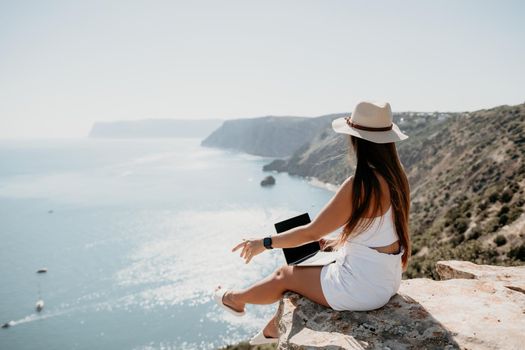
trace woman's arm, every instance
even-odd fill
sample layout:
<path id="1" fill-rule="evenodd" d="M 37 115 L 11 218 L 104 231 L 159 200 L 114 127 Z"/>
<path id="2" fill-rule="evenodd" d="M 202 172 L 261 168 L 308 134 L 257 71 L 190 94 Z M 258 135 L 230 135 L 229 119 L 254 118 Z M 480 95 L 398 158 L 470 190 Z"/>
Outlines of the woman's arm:
<path id="1" fill-rule="evenodd" d="M 343 183 L 335 194 L 320 212 L 314 220 L 314 221 L 306 225 L 297 227 L 277 235 L 272 235 L 272 246 L 275 248 L 287 248 L 299 246 L 313 241 L 317 241 L 345 224 L 350 216 L 351 210 L 351 196 L 353 177 L 348 177 Z"/>
<path id="2" fill-rule="evenodd" d="M 280 234 L 271 236 L 273 248 L 287 248 L 299 246 L 309 242 L 316 241 L 345 224 L 350 216 L 352 208 L 351 201 L 353 177 L 348 177 L 341 185 L 336 193 L 320 212 L 314 220 L 314 221 L 306 225 L 296 227 Z M 246 240 L 233 248 L 232 252 L 242 247 L 241 257 L 245 258 L 247 263 L 256 255 L 266 250 L 263 245 L 262 239 L 256 239 L 252 240 Z"/>

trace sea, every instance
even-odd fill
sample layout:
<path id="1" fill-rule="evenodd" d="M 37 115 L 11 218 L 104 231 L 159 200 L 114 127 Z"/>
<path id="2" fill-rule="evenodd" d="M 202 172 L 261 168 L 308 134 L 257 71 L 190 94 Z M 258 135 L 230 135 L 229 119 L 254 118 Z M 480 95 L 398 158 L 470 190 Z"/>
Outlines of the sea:
<path id="1" fill-rule="evenodd" d="M 313 219 L 333 195 L 333 191 L 313 181 L 283 173 L 262 172 L 262 167 L 273 159 L 245 154 L 241 152 L 202 147 L 199 138 L 149 139 L 115 139 L 65 138 L 61 139 L 0 139 L 0 325 L 9 321 L 10 327 L 0 329 L 0 349 L 214 349 L 250 339 L 276 311 L 277 305 L 247 305 L 245 317 L 236 317 L 219 308 L 211 299 L 213 289 L 219 284 L 228 288 L 244 288 L 265 277 L 286 261 L 278 248 L 258 255 L 248 265 L 232 248 L 244 238 L 260 238 L 275 233 L 274 223 L 305 212 Z M 270 173 L 277 180 L 274 186 L 262 187 L 259 182 Z M 45 301 L 41 313 L 34 309 L 38 299 Z M 36 273 L 45 267 L 47 273 Z"/>

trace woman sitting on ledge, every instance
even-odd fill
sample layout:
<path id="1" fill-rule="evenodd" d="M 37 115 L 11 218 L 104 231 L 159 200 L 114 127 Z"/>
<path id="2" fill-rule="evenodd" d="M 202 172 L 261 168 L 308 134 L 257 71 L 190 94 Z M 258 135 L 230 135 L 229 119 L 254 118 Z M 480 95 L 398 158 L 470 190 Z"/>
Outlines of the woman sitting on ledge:
<path id="1" fill-rule="evenodd" d="M 402 272 L 406 271 L 411 245 L 408 229 L 408 220 L 410 204 L 409 184 L 397 153 L 395 142 L 408 138 L 393 122 L 391 109 L 388 103 L 359 102 L 350 116 L 338 118 L 331 123 L 335 132 L 347 134 L 357 159 L 355 174 L 344 181 L 334 196 L 311 223 L 288 230 L 284 233 L 266 238 L 266 248 L 262 239 L 245 239 L 231 250 L 241 250 L 240 255 L 248 263 L 255 256 L 271 248 L 289 248 L 320 240 L 323 250 L 338 249 L 337 262 L 322 266 L 282 266 L 270 275 L 253 285 L 242 290 L 228 290 L 219 286 L 214 290 L 214 298 L 220 306 L 237 316 L 244 315 L 246 304 L 269 304 L 277 302 L 286 291 L 293 291 L 313 301 L 336 310 L 346 310 L 363 311 L 376 309 L 384 306 L 400 287 Z M 279 333 L 274 316 L 263 329 L 249 342 L 253 344 L 276 343 Z M 322 238 L 344 225 L 343 230 L 336 239 L 327 240 Z"/>

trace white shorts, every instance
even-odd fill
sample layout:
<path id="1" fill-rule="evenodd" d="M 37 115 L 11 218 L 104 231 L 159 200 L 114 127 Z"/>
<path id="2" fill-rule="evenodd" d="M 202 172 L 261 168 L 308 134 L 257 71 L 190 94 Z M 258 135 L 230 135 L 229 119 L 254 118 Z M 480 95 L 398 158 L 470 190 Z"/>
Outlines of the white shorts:
<path id="1" fill-rule="evenodd" d="M 401 257 L 404 251 L 403 246 L 398 254 L 386 254 L 358 243 L 348 242 L 339 250 L 340 254 L 336 262 L 323 266 L 320 276 L 321 287 L 326 300 L 332 309 L 339 311 L 345 310 L 358 311 L 367 311 L 383 307 L 399 289 L 402 275 Z"/>

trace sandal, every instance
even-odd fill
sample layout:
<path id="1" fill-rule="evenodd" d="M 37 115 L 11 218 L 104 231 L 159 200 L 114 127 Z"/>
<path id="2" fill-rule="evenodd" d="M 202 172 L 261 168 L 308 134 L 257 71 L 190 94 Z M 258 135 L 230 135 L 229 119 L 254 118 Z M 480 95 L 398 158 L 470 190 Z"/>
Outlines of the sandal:
<path id="1" fill-rule="evenodd" d="M 227 289 L 222 287 L 215 291 L 213 295 L 214 299 L 218 305 L 226 310 L 236 316 L 242 316 L 245 314 L 245 310 L 241 311 L 237 311 L 223 303 L 223 299 L 224 295 L 227 291 Z"/>
<path id="2" fill-rule="evenodd" d="M 264 344 L 277 343 L 279 339 L 277 338 L 269 338 L 265 336 L 264 335 L 262 330 L 261 330 L 252 338 L 250 339 L 249 344 L 252 345 L 259 345 Z"/>

